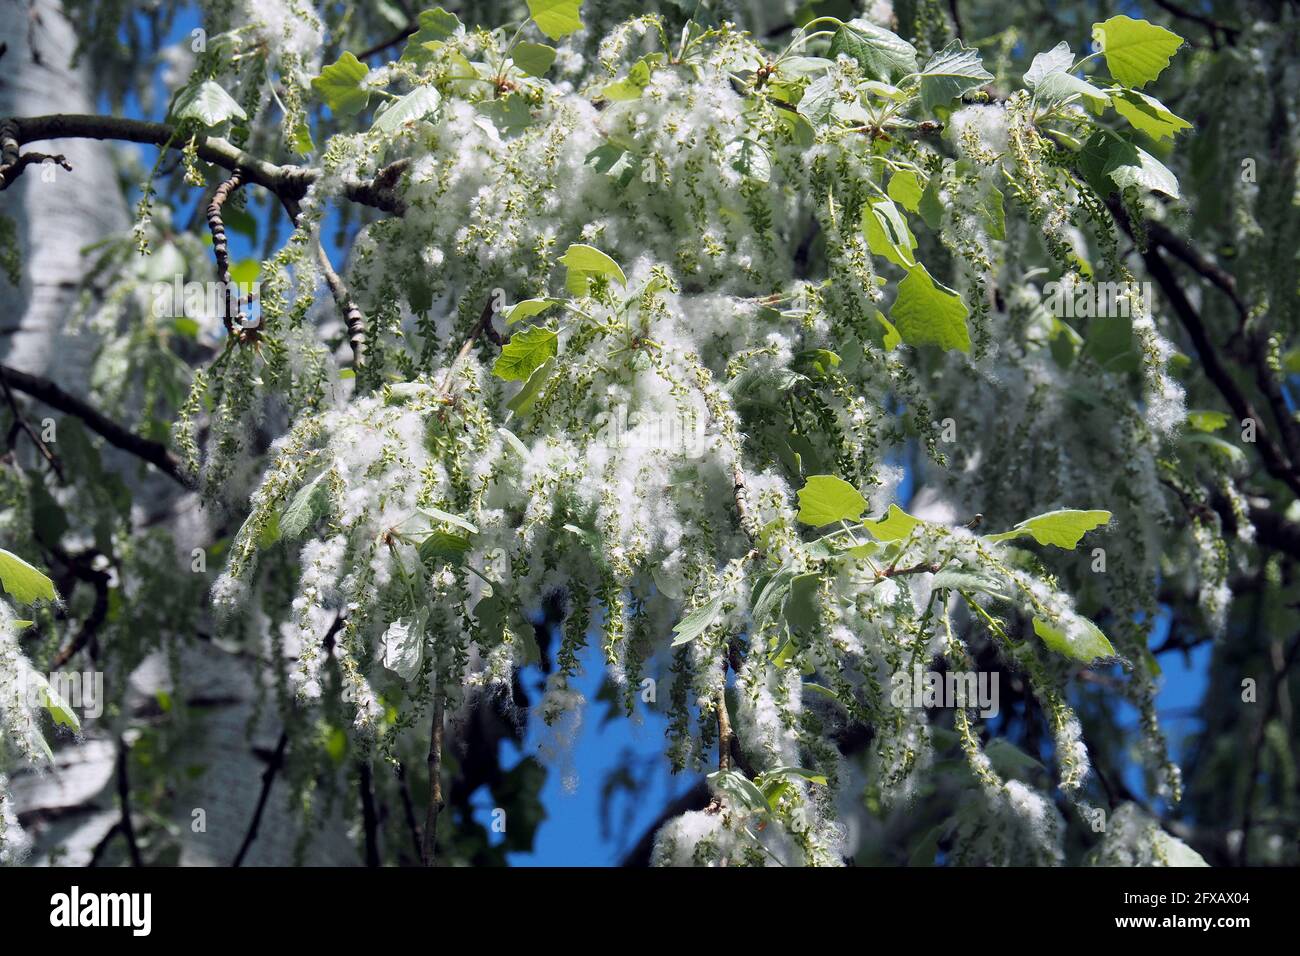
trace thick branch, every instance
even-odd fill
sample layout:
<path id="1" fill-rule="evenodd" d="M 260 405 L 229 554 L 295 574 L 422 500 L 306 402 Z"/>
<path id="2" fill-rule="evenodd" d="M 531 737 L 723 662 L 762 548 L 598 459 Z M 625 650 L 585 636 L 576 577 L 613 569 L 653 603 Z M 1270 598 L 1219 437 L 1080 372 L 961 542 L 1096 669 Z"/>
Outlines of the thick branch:
<path id="1" fill-rule="evenodd" d="M 1199 357 L 1206 376 L 1216 386 L 1239 420 L 1252 419 L 1255 423 L 1256 439 L 1264 465 L 1270 475 L 1285 483 L 1295 494 L 1300 495 L 1300 476 L 1266 429 L 1264 420 L 1239 386 L 1222 360 L 1201 317 L 1185 295 L 1168 264 L 1155 248 L 1149 248 L 1142 253 L 1148 271 L 1160 286 L 1179 320 L 1186 330 Z"/>
<path id="2" fill-rule="evenodd" d="M 434 696 L 430 743 L 427 760 L 429 776 L 429 793 L 422 847 L 422 861 L 425 867 L 434 866 L 436 858 L 436 831 L 438 818 L 444 804 L 442 792 L 441 769 L 444 740 L 444 697 L 441 688 L 436 688 Z"/>
<path id="3" fill-rule="evenodd" d="M 103 437 L 112 445 L 150 463 L 185 487 L 190 487 L 192 483 L 178 458 L 162 444 L 136 435 L 105 416 L 86 402 L 68 393 L 49 380 L 0 365 L 0 377 L 7 385 L 36 399 L 51 407 L 77 417 L 89 428 Z"/>
<path id="4" fill-rule="evenodd" d="M 175 149 L 181 149 L 186 143 L 175 127 L 162 123 L 118 117 L 80 114 L 56 114 L 36 117 L 14 118 L 9 121 L 17 126 L 16 144 L 65 138 L 80 138 L 127 141 Z M 232 171 L 242 168 L 247 181 L 268 189 L 283 198 L 302 199 L 309 187 L 323 175 L 319 168 L 290 165 L 280 166 L 257 157 L 219 137 L 199 135 L 195 139 L 196 153 L 204 160 Z M 396 177 L 393 166 L 399 174 L 406 164 L 400 161 L 382 170 L 373 180 L 344 180 L 343 194 L 352 201 L 399 215 L 405 211 L 404 203 L 392 190 Z"/>

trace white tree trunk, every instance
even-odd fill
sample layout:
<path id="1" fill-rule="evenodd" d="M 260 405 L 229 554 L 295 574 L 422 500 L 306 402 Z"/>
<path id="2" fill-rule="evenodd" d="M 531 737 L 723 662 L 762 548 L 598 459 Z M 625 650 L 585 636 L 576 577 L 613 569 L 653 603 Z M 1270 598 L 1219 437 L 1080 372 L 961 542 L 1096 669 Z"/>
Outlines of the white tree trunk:
<path id="1" fill-rule="evenodd" d="M 21 370 L 48 377 L 70 392 L 84 395 L 96 343 L 88 333 L 76 334 L 66 327 L 87 261 L 80 251 L 92 242 L 130 228 L 130 215 L 118 183 L 110 144 L 91 140 L 61 140 L 54 143 L 34 143 L 24 148 L 66 156 L 74 170 L 32 166 L 0 198 L 0 212 L 16 220 L 22 260 L 22 283 L 16 288 L 0 276 L 0 309 L 13 331 L 0 339 L 1 361 Z M 229 865 L 242 843 L 261 789 L 265 755 L 273 752 L 280 728 L 272 706 L 250 733 L 254 683 L 232 656 L 207 646 L 185 651 L 183 669 L 187 675 L 203 675 L 203 686 L 179 689 L 214 703 L 201 709 L 202 742 L 185 762 L 208 767 L 186 794 L 179 795 L 170 815 L 181 843 L 180 863 Z M 34 843 L 31 862 L 84 865 L 120 817 L 116 778 L 117 735 L 106 719 L 85 721 L 83 739 L 58 745 L 54 768 L 44 772 L 17 772 L 12 782 L 18 816 Z M 56 0 L 1 0 L 0 41 L 8 50 L 0 60 L 0 117 L 99 112 L 86 66 L 70 67 L 75 36 Z M 281 776 L 267 801 L 258 839 L 245 859 L 245 864 L 289 864 L 298 829 L 286 806 L 286 790 Z M 166 682 L 166 667 L 150 659 L 133 675 L 125 709 L 129 715 L 149 706 Z M 207 517 L 189 500 L 185 519 L 173 523 L 178 545 L 178 568 L 189 566 L 189 548 L 211 544 Z M 313 840 L 307 863 L 358 863 L 358 854 L 334 820 L 326 840 Z M 105 455 L 139 491 L 135 462 L 116 453 Z M 149 478 L 148 504 L 154 513 L 169 502 L 152 492 L 163 479 Z M 202 810 L 204 829 L 197 829 L 195 810 Z M 173 506 L 182 498 L 166 487 Z"/>

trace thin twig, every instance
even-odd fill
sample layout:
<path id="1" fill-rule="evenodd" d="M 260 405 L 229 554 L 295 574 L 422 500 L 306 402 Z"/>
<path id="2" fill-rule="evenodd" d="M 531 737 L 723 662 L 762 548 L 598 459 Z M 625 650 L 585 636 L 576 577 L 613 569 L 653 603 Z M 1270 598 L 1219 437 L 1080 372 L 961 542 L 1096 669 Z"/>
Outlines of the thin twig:
<path id="1" fill-rule="evenodd" d="M 130 789 L 128 763 L 130 749 L 123 738 L 119 736 L 116 778 L 121 812 L 120 829 L 126 841 L 129 855 L 133 866 L 142 868 L 143 864 L 132 821 L 130 805 Z"/>
<path id="2" fill-rule="evenodd" d="M 262 817 L 276 776 L 283 762 L 288 742 L 287 731 L 282 731 L 274 751 L 262 775 L 262 788 L 250 824 L 243 841 L 231 865 L 236 868 L 240 866 L 258 834 Z"/>
<path id="3" fill-rule="evenodd" d="M 227 240 L 222 214 L 224 204 L 243 182 L 243 173 L 241 169 L 235 169 L 231 176 L 217 187 L 206 209 L 205 215 L 212 239 L 218 279 L 223 285 L 224 301 L 222 320 L 228 334 L 232 336 L 235 332 L 234 314 L 242 316 L 242 309 L 237 300 L 232 301 L 232 282 L 230 273 Z"/>
<path id="4" fill-rule="evenodd" d="M 475 343 L 490 323 L 493 312 L 492 298 L 490 296 L 483 309 L 479 318 L 446 371 L 442 382 L 439 388 L 439 396 L 446 401 L 451 395 L 453 373 L 456 368 L 468 355 Z"/>
<path id="5" fill-rule="evenodd" d="M 366 756 L 358 761 L 360 798 L 362 809 L 366 867 L 380 867 L 380 858 L 378 846 L 378 818 L 375 807 L 370 757 Z"/>
<path id="6" fill-rule="evenodd" d="M 61 460 L 47 445 L 27 419 L 19 407 L 14 397 L 8 380 L 0 375 L 0 385 L 3 389 L 5 397 L 14 418 L 14 427 L 24 431 L 55 472 L 61 482 L 66 480 Z"/>
<path id="7" fill-rule="evenodd" d="M 351 297 L 348 288 L 334 269 L 321 243 L 318 239 L 315 244 L 318 260 L 332 296 L 344 319 L 353 356 L 353 364 L 355 368 L 362 368 L 366 363 L 366 320 L 364 315 Z"/>
<path id="8" fill-rule="evenodd" d="M 411 837 L 416 860 L 423 860 L 423 845 L 420 830 L 415 815 L 413 802 L 404 764 L 398 760 L 395 771 L 399 786 L 399 793 L 402 801 L 405 820 Z"/>

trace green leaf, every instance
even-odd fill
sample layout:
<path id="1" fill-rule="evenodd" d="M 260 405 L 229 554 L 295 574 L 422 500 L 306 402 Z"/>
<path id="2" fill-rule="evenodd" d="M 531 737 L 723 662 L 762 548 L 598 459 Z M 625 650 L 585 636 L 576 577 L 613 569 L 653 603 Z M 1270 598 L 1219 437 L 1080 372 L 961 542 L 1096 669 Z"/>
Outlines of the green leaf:
<path id="1" fill-rule="evenodd" d="M 409 36 L 401 60 L 421 62 L 431 57 L 431 50 L 426 44 L 442 43 L 454 36 L 463 28 L 458 17 L 439 7 L 434 9 L 421 12 L 417 17 L 418 31 Z"/>
<path id="2" fill-rule="evenodd" d="M 550 358 L 557 354 L 557 333 L 543 326 L 533 326 L 514 334 L 502 350 L 493 367 L 494 374 L 505 381 L 525 381 Z"/>
<path id="3" fill-rule="evenodd" d="M 261 265 L 260 261 L 254 258 L 249 258 L 238 261 L 230 266 L 229 271 L 231 280 L 240 287 L 250 287 L 255 283 L 260 272 Z"/>
<path id="4" fill-rule="evenodd" d="M 1073 63 L 1073 51 L 1067 41 L 1061 41 L 1052 50 L 1035 55 L 1029 70 L 1024 74 L 1024 80 L 1029 89 L 1036 89 L 1043 79 L 1052 73 L 1068 71 Z"/>
<path id="5" fill-rule="evenodd" d="M 549 379 L 556 364 L 556 358 L 550 357 L 531 373 L 524 385 L 516 395 L 507 402 L 507 408 L 516 415 L 523 417 L 528 414 L 536 402 L 544 385 Z"/>
<path id="6" fill-rule="evenodd" d="M 893 175 L 888 184 L 887 193 L 889 197 L 903 206 L 909 211 L 915 213 L 919 212 L 919 205 L 924 192 L 916 172 L 909 170 L 901 170 Z"/>
<path id="7" fill-rule="evenodd" d="M 1115 95 L 1113 102 L 1116 111 L 1138 129 L 1157 140 L 1174 138 L 1177 133 L 1184 129 L 1190 129 L 1193 125 L 1166 108 L 1158 99 L 1136 90 L 1124 90 Z"/>
<path id="8" fill-rule="evenodd" d="M 943 349 L 957 349 L 963 352 L 969 352 L 970 340 L 966 322 L 968 310 L 962 298 L 954 291 L 934 281 L 924 266 L 918 263 L 899 284 L 897 297 L 890 311 L 890 317 L 905 342 L 911 345 L 936 345 Z"/>
<path id="9" fill-rule="evenodd" d="M 322 481 L 330 471 L 327 469 L 299 490 L 279 515 L 278 524 L 279 536 L 292 540 L 297 539 L 324 514 L 328 504 L 328 486 Z"/>
<path id="10" fill-rule="evenodd" d="M 821 577 L 821 572 L 808 572 L 794 576 L 790 583 L 790 591 L 784 607 L 784 616 L 792 631 L 798 634 L 807 634 L 815 631 L 820 618 L 820 605 L 818 599 Z"/>
<path id="11" fill-rule="evenodd" d="M 208 128 L 216 127 L 232 119 L 247 120 L 247 114 L 239 104 L 226 90 L 213 80 L 206 80 L 198 86 L 182 91 L 176 102 L 174 113 L 178 119 L 195 119 Z"/>
<path id="12" fill-rule="evenodd" d="M 535 77 L 540 77 L 547 73 L 553 64 L 557 54 L 556 49 L 544 44 L 528 42 L 522 42 L 517 44 L 510 54 L 516 67 L 526 74 Z"/>
<path id="13" fill-rule="evenodd" d="M 1133 186 L 1142 189 L 1160 192 L 1174 199 L 1180 198 L 1179 184 L 1171 171 L 1147 152 L 1117 138 L 1112 138 L 1112 148 L 1104 172 L 1121 190 Z"/>
<path id="14" fill-rule="evenodd" d="M 778 767 L 760 773 L 755 780 L 756 785 L 766 792 L 769 785 L 784 778 L 797 777 L 812 783 L 824 786 L 827 785 L 827 776 L 803 768 L 793 767 Z"/>
<path id="15" fill-rule="evenodd" d="M 1040 618 L 1034 618 L 1033 623 L 1034 630 L 1044 644 L 1052 650 L 1085 663 L 1090 663 L 1098 659 L 1115 657 L 1116 653 L 1111 643 L 1095 624 L 1085 618 L 1075 617 L 1076 625 L 1073 629 L 1061 629 Z"/>
<path id="16" fill-rule="evenodd" d="M 647 57 L 643 57 L 632 66 L 627 77 L 611 83 L 604 87 L 601 93 L 605 98 L 614 101 L 631 101 L 639 98 L 652 79 L 654 61 Z"/>
<path id="17" fill-rule="evenodd" d="M 419 86 L 390 104 L 374 121 L 372 129 L 379 132 L 390 135 L 399 131 L 405 124 L 423 119 L 427 115 L 436 111 L 441 104 L 441 96 L 433 86 Z"/>
<path id="18" fill-rule="evenodd" d="M 726 155 L 731 161 L 731 167 L 747 178 L 763 183 L 769 182 L 771 175 L 771 158 L 766 148 L 756 141 L 747 137 L 742 137 L 727 146 Z"/>
<path id="19" fill-rule="evenodd" d="M 535 298 L 520 301 L 511 307 L 506 313 L 505 319 L 507 326 L 542 313 L 564 300 L 553 298 Z"/>
<path id="20" fill-rule="evenodd" d="M 530 126 L 533 121 L 533 116 L 525 97 L 517 93 L 512 93 L 507 96 L 478 103 L 476 108 L 491 120 L 500 131 L 508 136 L 513 136 Z"/>
<path id="21" fill-rule="evenodd" d="M 1006 776 L 1010 776 L 1017 772 L 1021 773 L 1034 771 L 1047 772 L 1042 763 L 1015 745 L 1003 738 L 994 738 L 985 745 L 984 751 L 998 772 Z"/>
<path id="22" fill-rule="evenodd" d="M 584 25 L 581 19 L 580 10 L 583 0 L 527 0 L 528 9 L 532 18 L 540 30 L 551 39 L 556 40 L 582 29 Z"/>
<path id="23" fill-rule="evenodd" d="M 457 565 L 461 564 L 464 556 L 472 546 L 468 537 L 438 529 L 428 534 L 416 549 L 422 564 L 430 568 L 441 562 L 445 562 Z"/>
<path id="24" fill-rule="evenodd" d="M 901 344 L 903 338 L 895 326 L 878 310 L 873 310 L 875 316 L 883 331 L 883 336 L 880 343 L 883 351 L 889 351 Z"/>
<path id="25" fill-rule="evenodd" d="M 795 572 L 792 568 L 783 567 L 768 580 L 761 590 L 751 610 L 751 617 L 755 628 L 760 628 L 766 623 L 772 611 L 782 603 L 789 591 Z"/>
<path id="26" fill-rule="evenodd" d="M 8 593 L 19 603 L 30 604 L 38 600 L 53 602 L 57 600 L 58 596 L 52 580 L 35 567 L 16 555 L 4 549 L 0 549 L 0 582 Z"/>
<path id="27" fill-rule="evenodd" d="M 917 208 L 918 213 L 929 228 L 936 231 L 941 227 L 944 208 L 939 196 L 941 177 L 938 173 L 932 175 L 923 192 Z"/>
<path id="28" fill-rule="evenodd" d="M 844 520 L 856 521 L 867 508 L 867 501 L 854 486 L 834 475 L 815 475 L 808 478 L 806 484 L 797 494 L 800 505 L 797 517 L 800 522 L 818 527 Z"/>
<path id="29" fill-rule="evenodd" d="M 830 123 L 833 117 L 833 109 L 838 97 L 836 84 L 832 76 L 824 76 L 816 79 L 808 85 L 796 107 L 798 113 L 814 126 L 822 126 Z"/>
<path id="30" fill-rule="evenodd" d="M 832 37 L 829 53 L 831 60 L 843 53 L 853 58 L 870 78 L 887 82 L 917 72 L 916 50 L 911 44 L 892 32 L 863 19 L 853 19 L 840 27 Z"/>
<path id="31" fill-rule="evenodd" d="M 401 619 L 390 623 L 382 638 L 383 666 L 405 680 L 413 680 L 417 675 L 421 667 L 428 609 L 422 606 L 413 620 Z"/>
<path id="32" fill-rule="evenodd" d="M 325 101 L 333 113 L 342 116 L 352 116 L 362 111 L 368 103 L 369 91 L 362 89 L 360 84 L 369 71 L 369 67 L 362 63 L 350 52 L 344 52 L 336 63 L 324 67 L 320 75 L 312 80 L 312 87 Z"/>
<path id="33" fill-rule="evenodd" d="M 527 461 L 531 458 L 529 449 L 519 438 L 514 432 L 504 426 L 500 426 L 497 430 L 506 444 L 510 446 L 523 461 Z"/>
<path id="34" fill-rule="evenodd" d="M 935 574 L 931 584 L 932 590 L 976 591 L 989 594 L 995 597 L 1004 598 L 1008 596 L 1002 582 L 990 576 L 974 571 L 955 569 L 944 569 Z"/>
<path id="35" fill-rule="evenodd" d="M 891 504 L 887 510 L 886 515 L 879 519 L 868 520 L 863 523 L 863 528 L 878 541 L 891 541 L 902 540 L 910 536 L 915 527 L 920 524 L 920 520 L 905 512 L 895 504 Z"/>
<path id="36" fill-rule="evenodd" d="M 1193 432 L 1183 436 L 1182 441 L 1188 444 L 1204 446 L 1211 451 L 1221 456 L 1234 465 L 1238 466 L 1245 463 L 1246 455 L 1242 449 L 1216 436 L 1199 432 Z"/>
<path id="37" fill-rule="evenodd" d="M 723 595 L 719 593 L 712 597 L 709 601 L 685 615 L 672 630 L 677 635 L 671 644 L 675 647 L 688 643 L 694 640 L 707 630 L 714 622 L 721 612 L 723 601 Z"/>
<path id="38" fill-rule="evenodd" d="M 995 187 L 989 185 L 981 195 L 976 208 L 984 220 L 989 237 L 996 240 L 1005 240 L 1005 218 L 1003 194 Z"/>
<path id="39" fill-rule="evenodd" d="M 478 529 L 474 524 L 466 519 L 433 506 L 423 506 L 416 509 L 426 516 L 461 528 L 471 533 L 477 533 Z"/>
<path id="40" fill-rule="evenodd" d="M 566 287 L 573 295 L 585 295 L 588 291 L 592 276 L 603 276 L 615 280 L 621 285 L 626 286 L 626 277 L 616 262 L 605 253 L 589 245 L 583 244 L 572 244 L 558 261 L 565 266 L 568 271 L 566 279 Z"/>
<path id="41" fill-rule="evenodd" d="M 1018 523 L 1013 530 L 985 537 L 992 541 L 1003 541 L 1030 534 L 1040 545 L 1050 545 L 1066 550 L 1073 550 L 1086 532 L 1109 523 L 1112 513 L 1104 510 L 1083 510 L 1061 509 L 1033 517 Z"/>
<path id="42" fill-rule="evenodd" d="M 1049 108 L 1072 99 L 1077 96 L 1085 101 L 1090 110 L 1099 115 L 1111 101 L 1111 97 L 1103 91 L 1090 83 L 1068 72 L 1058 71 L 1049 74 L 1040 82 L 1035 92 L 1035 99 L 1042 107 Z"/>
<path id="43" fill-rule="evenodd" d="M 1144 20 L 1136 20 L 1119 14 L 1101 23 L 1093 23 L 1092 37 L 1102 50 L 1111 76 L 1124 86 L 1140 87 L 1156 79 L 1168 65 L 1171 57 L 1185 41 L 1173 32 Z"/>
<path id="44" fill-rule="evenodd" d="M 863 212 L 863 232 L 871 251 L 906 269 L 911 269 L 917 265 L 913 253 L 916 247 L 916 241 L 904 217 L 892 200 L 881 198 L 869 201 Z"/>
<path id="45" fill-rule="evenodd" d="M 57 725 L 69 727 L 75 732 L 80 730 L 81 725 L 78 717 L 69 704 L 53 687 L 44 676 L 34 670 L 29 670 L 28 675 L 37 688 L 40 705 L 44 707 Z"/>
<path id="46" fill-rule="evenodd" d="M 947 105 L 953 100 L 990 82 L 995 77 L 984 68 L 977 50 L 966 48 L 960 39 L 954 39 L 945 48 L 934 55 L 920 72 L 919 77 L 923 109 L 931 113 L 938 107 Z"/>
<path id="47" fill-rule="evenodd" d="M 731 798 L 738 807 L 753 812 L 764 813 L 769 810 L 767 799 L 755 784 L 738 771 L 716 771 L 708 775 L 707 779 L 715 788 Z"/>
<path id="48" fill-rule="evenodd" d="M 1190 409 L 1187 413 L 1187 421 L 1195 429 L 1202 432 L 1211 432 L 1216 431 L 1226 426 L 1230 417 L 1225 413 L 1216 410 Z"/>

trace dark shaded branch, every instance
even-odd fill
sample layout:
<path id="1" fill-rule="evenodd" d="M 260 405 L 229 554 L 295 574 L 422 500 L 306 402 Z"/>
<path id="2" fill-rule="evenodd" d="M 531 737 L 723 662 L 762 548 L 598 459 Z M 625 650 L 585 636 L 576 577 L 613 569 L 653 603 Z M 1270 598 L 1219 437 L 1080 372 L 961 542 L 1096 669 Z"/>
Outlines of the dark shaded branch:
<path id="1" fill-rule="evenodd" d="M 644 867 L 649 866 L 652 856 L 655 838 L 660 828 L 673 819 L 687 812 L 703 810 L 709 802 L 709 793 L 706 781 L 701 779 L 691 789 L 668 805 L 656 820 L 647 827 L 638 841 L 624 856 L 620 865 L 626 867 Z"/>
<path id="2" fill-rule="evenodd" d="M 276 776 L 283 763 L 288 742 L 287 731 L 282 731 L 275 749 L 262 775 L 262 788 L 248 830 L 240 847 L 232 863 L 232 867 L 239 867 L 258 834 L 262 817 Z"/>
<path id="3" fill-rule="evenodd" d="M 1283 684 L 1300 653 L 1300 633 L 1293 638 L 1284 659 L 1275 667 L 1269 691 L 1269 701 L 1252 738 L 1252 757 L 1244 802 L 1239 856 L 1238 863 L 1243 866 L 1248 865 L 1249 839 L 1253 821 L 1253 805 L 1261 768 L 1262 754 L 1267 729 L 1277 712 Z"/>
<path id="4" fill-rule="evenodd" d="M 63 155 L 50 155 L 38 152 L 30 152 L 20 155 L 19 129 L 16 122 L 10 118 L 0 123 L 0 191 L 4 190 L 18 178 L 28 165 L 53 162 L 71 172 L 72 168 Z"/>
<path id="5" fill-rule="evenodd" d="M 54 470 L 60 481 L 66 480 L 61 461 L 49 448 L 27 419 L 19 407 L 13 395 L 12 390 L 7 380 L 0 376 L 0 383 L 14 419 L 13 426 L 9 438 L 9 444 L 12 449 L 17 430 L 21 430 L 27 434 L 37 449 Z"/>
<path id="6" fill-rule="evenodd" d="M 1269 474 L 1286 484 L 1295 494 L 1300 495 L 1300 476 L 1267 430 L 1265 421 L 1247 397 L 1223 362 L 1200 315 L 1187 298 L 1168 264 L 1156 249 L 1148 247 L 1142 254 L 1147 270 L 1160 286 L 1175 313 L 1191 339 L 1207 377 L 1223 396 L 1239 420 L 1251 419 L 1255 422 L 1256 441 L 1265 467 Z"/>
<path id="7" fill-rule="evenodd" d="M 68 393 L 49 380 L 17 370 L 5 365 L 0 365 L 0 378 L 5 384 L 34 398 L 53 408 L 79 418 L 88 428 L 100 435 L 112 445 L 153 465 L 183 486 L 191 488 L 192 482 L 178 458 L 163 444 L 138 436 L 105 416 L 87 402 Z"/>
<path id="8" fill-rule="evenodd" d="M 444 725 L 444 696 L 441 688 L 435 688 L 430 743 L 427 760 L 429 776 L 429 794 L 421 853 L 422 863 L 428 868 L 436 863 L 436 831 L 438 818 L 444 804 L 442 792 L 441 769 L 445 730 Z"/>
<path id="9" fill-rule="evenodd" d="M 412 21 L 402 27 L 400 31 L 386 39 L 379 42 L 357 55 L 358 59 L 364 61 L 395 46 L 405 40 L 419 29 L 418 23 Z"/>
<path id="10" fill-rule="evenodd" d="M 402 802 L 405 821 L 412 840 L 415 860 L 423 860 L 422 838 L 415 815 L 413 802 L 404 764 L 399 761 L 396 766 L 395 772 L 399 785 L 399 792 Z"/>
<path id="11" fill-rule="evenodd" d="M 1235 43 L 1236 38 L 1240 31 L 1236 28 L 1225 25 L 1209 17 L 1187 9 L 1169 0 L 1154 0 L 1155 4 L 1176 17 L 1200 24 L 1211 33 L 1211 39 L 1215 39 L 1214 35 L 1216 31 L 1223 34 L 1226 40 L 1230 45 Z"/>
<path id="12" fill-rule="evenodd" d="M 366 867 L 376 867 L 381 866 L 378 845 L 378 817 L 375 807 L 371 763 L 368 756 L 358 761 L 360 798 L 362 808 L 365 856 Z"/>
<path id="13" fill-rule="evenodd" d="M 455 368 L 466 358 L 477 340 L 489 326 L 493 313 L 493 298 L 489 297 L 478 319 L 446 371 L 439 389 L 440 396 L 445 400 L 450 399 Z"/>
<path id="14" fill-rule="evenodd" d="M 91 611 L 70 643 L 57 652 L 50 665 L 56 671 L 66 665 L 71 658 L 93 640 L 107 616 L 109 583 L 110 577 L 106 572 L 95 569 L 84 556 L 73 557 L 57 547 L 52 553 L 69 568 L 78 579 L 90 583 L 95 591 L 95 600 Z M 99 552 L 91 552 L 91 559 Z"/>
<path id="15" fill-rule="evenodd" d="M 116 775 L 118 793 L 121 809 L 121 816 L 119 828 L 125 839 L 132 866 L 142 867 L 143 865 L 132 821 L 130 805 L 130 791 L 128 762 L 130 749 L 123 738 L 119 737 Z"/>
<path id="16" fill-rule="evenodd" d="M 16 142 L 21 145 L 31 142 L 67 138 L 86 138 L 100 140 L 118 140 L 174 149 L 181 149 L 188 140 L 178 137 L 176 127 L 163 123 L 117 117 L 80 114 L 55 114 L 35 117 L 13 118 L 9 122 L 17 126 Z M 242 169 L 247 181 L 263 187 L 284 198 L 301 199 L 323 172 L 317 168 L 292 165 L 280 166 L 257 157 L 219 137 L 199 135 L 195 137 L 195 149 L 201 159 L 232 171 Z M 383 171 L 373 180 L 344 180 L 343 193 L 349 200 L 400 215 L 405 211 L 404 202 L 391 190 L 394 180 L 382 180 Z"/>

